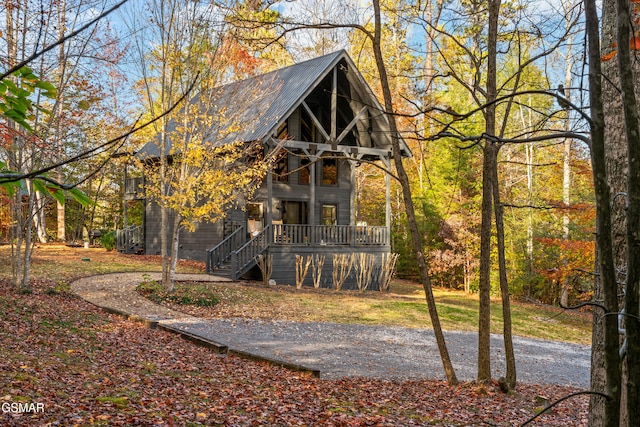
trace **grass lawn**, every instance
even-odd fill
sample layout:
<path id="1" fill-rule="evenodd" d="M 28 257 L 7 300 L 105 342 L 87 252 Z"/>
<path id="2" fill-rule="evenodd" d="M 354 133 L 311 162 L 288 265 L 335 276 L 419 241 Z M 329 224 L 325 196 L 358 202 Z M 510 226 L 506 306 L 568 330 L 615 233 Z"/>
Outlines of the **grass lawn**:
<path id="1" fill-rule="evenodd" d="M 67 291 L 69 281 L 83 276 L 118 271 L 152 271 L 160 268 L 156 257 L 125 256 L 98 249 L 68 248 L 61 246 L 46 246 L 37 250 L 34 259 L 32 294 L 17 292 L 10 284 L 9 252 L 7 247 L 0 247 L 0 403 L 0 426 L 74 425 L 81 426 L 183 426 L 318 425 L 351 426 L 443 425 L 452 426 L 485 425 L 519 425 L 539 410 L 539 395 L 553 400 L 576 390 L 564 386 L 528 385 L 508 394 L 501 393 L 495 384 L 481 385 L 467 383 L 452 388 L 440 381 L 404 381 L 392 382 L 362 378 L 327 380 L 312 378 L 271 365 L 228 356 L 222 357 L 167 332 L 147 329 L 142 325 L 103 312 Z M 285 316 L 290 308 L 300 311 L 287 314 L 302 319 L 403 324 L 401 320 L 406 313 L 406 326 L 425 326 L 425 314 L 418 286 L 400 281 L 392 294 L 380 295 L 373 292 L 363 294 L 308 290 L 303 292 L 290 288 L 266 288 L 255 284 L 225 285 L 214 292 L 221 303 L 213 307 L 183 306 L 196 310 L 215 310 L 232 313 L 251 304 L 261 308 L 251 315 Z M 587 398 L 578 398 L 565 402 L 530 426 L 585 426 Z M 447 328 L 460 328 L 471 321 L 475 300 L 462 294 L 438 291 L 443 319 L 450 318 Z M 565 318 L 552 309 L 547 315 L 538 306 L 523 306 L 523 315 L 555 320 L 549 324 L 567 324 Z M 42 412 L 15 413 L 19 404 L 43 404 Z M 180 267 L 183 272 L 201 271 L 201 265 L 184 262 Z"/>
<path id="2" fill-rule="evenodd" d="M 175 295 L 164 296 L 160 286 L 155 284 L 143 284 L 139 289 L 144 295 L 159 302 L 165 296 L 164 304 L 180 311 L 205 318 L 224 317 L 245 317 L 263 319 L 392 325 L 414 328 L 427 328 L 431 325 L 422 285 L 409 281 L 395 280 L 389 293 L 350 291 L 305 288 L 301 289 L 285 285 L 265 286 L 260 282 L 218 283 L 177 283 Z M 519 336 L 589 344 L 591 336 L 591 320 L 589 312 L 570 312 L 549 306 L 512 302 L 512 321 L 514 334 Z M 441 322 L 445 330 L 476 331 L 477 327 L 478 300 L 476 296 L 446 289 L 435 289 L 434 293 Z M 502 334 L 502 312 L 500 299 L 494 299 L 492 307 L 492 332 Z M 177 298 L 191 303 L 184 304 L 176 303 Z M 208 303 L 214 300 L 219 302 L 214 305 Z M 198 299 L 206 303 L 198 305 Z"/>

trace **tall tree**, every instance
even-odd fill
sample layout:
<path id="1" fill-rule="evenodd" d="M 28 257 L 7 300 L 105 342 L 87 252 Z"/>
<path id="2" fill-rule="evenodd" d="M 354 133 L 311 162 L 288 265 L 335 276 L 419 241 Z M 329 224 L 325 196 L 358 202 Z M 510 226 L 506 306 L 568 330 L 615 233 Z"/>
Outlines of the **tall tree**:
<path id="1" fill-rule="evenodd" d="M 205 7 L 201 11 L 196 3 L 182 9 L 186 5 L 178 0 L 160 0 L 145 5 L 129 14 L 129 21 L 125 22 L 129 29 L 137 34 L 133 42 L 136 50 L 138 71 L 140 78 L 144 101 L 149 116 L 154 117 L 161 111 L 165 111 L 180 100 L 189 86 L 193 84 L 198 72 L 188 62 L 186 67 L 182 67 L 183 54 L 193 61 L 189 49 L 201 35 L 202 27 L 210 22 L 211 7 Z M 170 117 L 164 116 L 152 127 L 158 137 L 157 142 L 159 164 L 157 170 L 158 200 L 167 197 L 170 187 L 168 180 L 168 159 L 170 147 Z M 170 275 L 169 238 L 169 206 L 160 204 L 162 276 L 163 285 L 167 288 L 174 287 Z M 148 26 L 146 20 L 140 21 L 142 16 L 150 16 L 152 25 Z"/>
<path id="2" fill-rule="evenodd" d="M 257 88 L 249 85 L 238 93 L 226 94 L 229 99 L 218 99 L 216 87 L 231 79 L 245 77 L 234 72 L 242 69 L 236 58 L 232 58 L 225 49 L 238 49 L 227 40 L 225 17 L 218 16 L 215 7 L 189 3 L 179 0 L 168 0 L 149 5 L 154 24 L 146 35 L 154 45 L 152 52 L 146 51 L 147 41 L 142 38 L 136 39 L 144 98 L 151 116 L 159 109 L 164 109 L 181 99 L 181 107 L 159 122 L 151 139 L 157 148 L 152 158 L 142 158 L 143 163 L 153 162 L 151 167 L 147 167 L 147 197 L 158 205 L 161 213 L 161 251 L 163 271 L 163 285 L 168 290 L 173 290 L 178 256 L 180 231 L 185 228 L 194 231 L 200 221 L 213 222 L 223 217 L 226 209 L 240 193 L 250 194 L 264 172 L 260 157 L 253 146 L 246 147 L 232 138 L 238 129 L 247 126 L 240 118 L 242 110 L 210 108 L 233 99 L 237 101 L 256 95 Z M 245 159 L 244 168 L 239 159 Z"/>
<path id="3" fill-rule="evenodd" d="M 594 321 L 592 345 L 592 390 L 605 392 L 608 397 L 604 402 L 595 395 L 592 399 L 592 406 L 603 404 L 604 412 L 595 409 L 590 417 L 592 424 L 598 415 L 603 416 L 595 425 L 618 426 L 620 418 L 621 375 L 619 356 L 619 343 L 617 319 L 618 305 L 618 289 L 616 277 L 612 236 L 611 190 L 605 160 L 607 155 L 606 146 L 605 119 L 603 99 L 603 87 L 598 16 L 595 1 L 589 0 L 585 4 L 585 9 L 588 44 L 589 76 L 589 95 L 591 115 L 591 153 L 596 199 L 597 218 L 596 241 L 598 258 L 597 271 L 599 275 L 596 281 L 594 297 L 597 301 L 602 301 L 602 310 L 594 311 Z M 603 370 L 605 378 L 603 391 L 600 381 Z M 601 369 L 598 361 L 602 361 L 607 369 Z"/>
<path id="4" fill-rule="evenodd" d="M 399 140 L 399 134 L 395 119 L 393 102 L 382 50 L 381 28 L 382 28 L 380 5 L 379 0 L 373 0 L 374 12 L 374 32 L 370 35 L 379 75 L 383 96 L 385 111 L 390 117 L 390 129 L 393 148 L 393 159 L 400 183 L 414 249 L 427 301 L 430 316 L 448 383 L 453 386 L 458 382 L 448 351 L 437 312 L 426 259 L 423 249 L 422 243 L 417 224 L 409 180 L 402 159 Z"/>
<path id="5" fill-rule="evenodd" d="M 540 140 L 536 137 L 549 121 L 549 106 L 532 98 L 540 96 L 550 86 L 535 71 L 538 63 L 548 57 L 565 42 L 566 34 L 562 33 L 543 49 L 534 49 L 544 36 L 537 31 L 525 33 L 523 26 L 530 25 L 539 29 L 525 10 L 517 10 L 510 4 L 503 5 L 498 1 L 488 3 L 488 9 L 484 3 L 464 3 L 464 13 L 445 9 L 442 20 L 448 23 L 438 28 L 435 44 L 444 69 L 440 72 L 458 86 L 463 88 L 475 105 L 469 106 L 462 100 L 452 107 L 442 109 L 451 119 L 437 130 L 433 138 L 448 137 L 471 142 L 471 146 L 482 144 L 483 158 L 481 229 L 479 284 L 480 303 L 479 326 L 478 379 L 487 382 L 491 376 L 489 345 L 490 317 L 490 297 L 494 289 L 491 283 L 492 232 L 493 214 L 496 218 L 496 231 L 499 287 L 503 297 L 503 316 L 505 320 L 505 351 L 507 355 L 507 381 L 512 388 L 515 384 L 515 366 L 509 328 L 510 307 L 506 268 L 506 246 L 498 168 L 498 155 L 505 143 L 525 143 Z M 483 131 L 470 133 L 464 124 L 479 122 L 475 114 L 482 114 Z M 524 105 L 528 111 L 526 122 L 522 109 Z M 459 60 L 462 55 L 467 61 Z"/>
<path id="6" fill-rule="evenodd" d="M 637 86 L 635 76 L 633 64 L 637 64 L 637 58 L 632 59 L 632 51 L 640 51 L 640 29 L 635 29 L 631 23 L 640 24 L 640 11 L 637 6 L 632 10 L 629 0 L 617 0 L 617 27 L 618 65 L 622 98 L 625 136 L 627 151 L 627 206 L 626 231 L 627 247 L 626 282 L 624 303 L 625 321 L 625 333 L 623 345 L 623 357 L 626 356 L 626 411 L 627 425 L 631 426 L 640 424 L 640 112 L 636 94 Z"/>
<path id="7" fill-rule="evenodd" d="M 212 105 L 201 97 L 197 102 L 187 108 L 188 113 L 181 114 L 182 122 L 167 135 L 172 145 L 167 154 L 172 160 L 166 169 L 165 181 L 160 181 L 155 162 L 146 167 L 146 197 L 156 202 L 162 208 L 169 210 L 172 224 L 170 231 L 171 245 L 168 290 L 172 291 L 176 276 L 177 261 L 179 257 L 180 237 L 182 230 L 195 232 L 199 224 L 205 222 L 214 222 L 223 218 L 229 208 L 234 206 L 238 200 L 248 198 L 266 173 L 260 147 L 252 144 L 246 145 L 240 142 L 222 142 L 230 135 L 218 135 L 213 138 L 207 126 L 224 123 L 235 129 L 238 125 L 228 123 L 231 119 L 219 114 L 206 114 L 206 105 Z M 159 188 L 168 187 L 167 191 L 160 193 Z"/>
<path id="8" fill-rule="evenodd" d="M 37 50 L 40 46 L 32 41 L 33 29 L 46 34 L 46 27 L 42 22 L 38 24 L 39 13 L 45 13 L 28 2 L 20 3 L 6 2 L 5 7 L 4 47 L 6 54 L 2 62 L 10 69 L 20 69 L 3 78 L 2 84 L 4 121 L 2 130 L 4 135 L 0 160 L 10 170 L 20 174 L 40 167 L 43 163 L 42 138 L 34 132 L 42 108 L 39 101 L 57 95 L 53 86 L 44 87 L 37 77 L 28 67 L 19 67 L 29 55 L 26 50 Z M 17 191 L 11 191 L 12 195 L 10 206 L 12 221 L 12 269 L 15 285 L 29 291 L 29 269 L 32 246 L 36 239 L 46 240 L 46 233 L 44 219 L 44 202 L 47 192 L 42 190 L 41 182 L 27 179 L 19 181 L 23 184 Z"/>
<path id="9" fill-rule="evenodd" d="M 564 142 L 563 161 L 563 201 L 565 208 L 563 216 L 563 239 L 568 242 L 570 238 L 570 218 L 568 208 L 571 203 L 571 171 L 572 149 L 573 140 L 567 137 Z M 574 62 L 574 45 L 573 41 L 575 36 L 571 29 L 571 22 L 566 18 L 566 25 L 569 29 L 566 50 L 564 54 L 565 74 L 564 85 L 559 87 L 560 95 L 571 101 L 571 93 L 569 89 L 572 85 L 572 74 Z M 568 306 L 568 301 L 570 278 L 568 274 L 563 279 L 560 301 L 562 306 Z M 570 132 L 572 112 L 570 108 L 566 108 L 565 130 Z M 565 14 L 575 6 L 574 1 L 570 0 L 562 2 L 562 7 Z"/>
<path id="10" fill-rule="evenodd" d="M 606 161 L 604 176 L 610 188 L 610 194 L 596 192 L 599 202 L 609 206 L 610 216 L 609 228 L 605 230 L 611 247 L 598 248 L 598 256 L 610 258 L 614 271 L 608 274 L 603 270 L 595 285 L 595 298 L 603 300 L 603 312 L 594 313 L 592 353 L 592 389 L 608 394 L 609 400 L 592 396 L 589 425 L 610 425 L 619 420 L 629 425 L 638 425 L 638 370 L 637 366 L 640 349 L 638 342 L 638 303 L 639 297 L 638 280 L 638 188 L 638 111 L 637 98 L 639 94 L 636 82 L 640 72 L 637 61 L 631 61 L 631 53 L 640 49 L 637 30 L 631 28 L 638 23 L 639 11 L 627 2 L 607 1 L 603 3 L 602 26 L 602 46 L 597 58 L 595 51 L 590 59 L 598 62 L 596 69 L 602 73 L 603 126 L 607 126 L 603 137 L 605 148 L 600 152 Z M 622 310 L 625 327 L 621 351 L 622 361 L 613 353 L 618 344 L 618 333 L 606 318 Z M 620 362 L 624 363 L 626 380 L 621 380 Z M 621 407 L 621 387 L 627 401 L 627 405 Z M 597 17 L 590 16 L 597 31 Z M 619 296 L 624 294 L 624 310 Z"/>
<path id="11" fill-rule="evenodd" d="M 639 142 L 636 132 L 634 136 L 635 141 L 629 144 L 629 173 L 628 182 L 629 212 L 627 218 L 628 225 L 627 236 L 629 241 L 628 246 L 627 283 L 625 294 L 625 324 L 626 364 L 626 388 L 627 396 L 626 415 L 629 426 L 640 418 L 640 380 L 640 372 L 638 368 L 640 364 L 640 311 L 639 307 L 640 295 L 640 266 L 640 247 L 638 235 L 638 229 L 640 225 L 640 208 L 638 184 L 640 180 L 638 172 L 640 165 L 638 161 L 640 154 L 637 149 Z"/>
<path id="12" fill-rule="evenodd" d="M 492 207 L 494 191 L 494 186 L 497 186 L 497 163 L 499 144 L 495 140 L 487 139 L 483 148 L 482 205 L 481 239 L 480 248 L 480 267 L 478 341 L 478 380 L 486 382 L 491 379 L 490 354 L 490 304 L 491 284 L 490 280 Z M 487 107 L 483 112 L 485 120 L 485 131 L 488 136 L 496 136 L 496 109 L 495 102 L 497 95 L 497 54 L 498 32 L 498 20 L 500 12 L 500 0 L 490 0 L 488 11 L 487 60 L 486 101 Z"/>

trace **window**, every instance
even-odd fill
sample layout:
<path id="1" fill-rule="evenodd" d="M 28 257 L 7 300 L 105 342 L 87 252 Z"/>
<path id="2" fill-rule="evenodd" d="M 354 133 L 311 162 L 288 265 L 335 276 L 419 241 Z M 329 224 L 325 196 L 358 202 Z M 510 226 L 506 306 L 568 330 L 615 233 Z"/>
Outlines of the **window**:
<path id="1" fill-rule="evenodd" d="M 338 181 L 338 162 L 336 158 L 323 158 L 322 161 L 322 185 L 337 185 Z"/>
<path id="2" fill-rule="evenodd" d="M 307 142 L 315 142 L 315 124 L 309 115 L 305 108 L 300 109 L 301 115 L 300 113 L 301 125 L 301 140 Z"/>
<path id="3" fill-rule="evenodd" d="M 263 219 L 263 204 L 261 203 L 247 203 L 247 215 L 248 219 L 261 220 Z"/>
<path id="4" fill-rule="evenodd" d="M 299 184 L 303 185 L 310 185 L 310 168 L 309 166 L 310 162 L 309 158 L 305 157 L 300 157 L 300 168 L 298 172 L 298 178 Z"/>
<path id="5" fill-rule="evenodd" d="M 334 204 L 322 204 L 322 225 L 337 225 L 337 206 Z"/>
<path id="6" fill-rule="evenodd" d="M 288 162 L 289 160 L 288 154 L 283 154 L 277 161 L 274 165 L 273 169 L 274 181 L 283 182 L 288 182 L 289 172 Z"/>
<path id="7" fill-rule="evenodd" d="M 289 139 L 288 121 L 284 120 L 286 121 L 278 128 L 277 134 L 277 138 L 282 140 Z"/>

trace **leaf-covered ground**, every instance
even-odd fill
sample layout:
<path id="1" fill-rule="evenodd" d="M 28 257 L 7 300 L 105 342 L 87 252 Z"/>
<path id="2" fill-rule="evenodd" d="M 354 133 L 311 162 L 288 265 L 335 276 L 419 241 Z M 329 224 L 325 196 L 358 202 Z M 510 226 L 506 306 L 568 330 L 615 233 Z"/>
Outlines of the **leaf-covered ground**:
<path id="1" fill-rule="evenodd" d="M 519 425 L 532 416 L 541 404 L 538 395 L 552 400 L 575 390 L 553 386 L 522 386 L 514 394 L 504 395 L 494 385 L 482 386 L 467 384 L 452 388 L 439 381 L 388 382 L 365 379 L 347 379 L 332 381 L 312 378 L 271 365 L 228 356 L 223 357 L 166 332 L 146 329 L 140 324 L 107 314 L 65 291 L 56 282 L 44 280 L 35 283 L 33 294 L 21 294 L 12 289 L 6 280 L 0 280 L 0 403 L 5 410 L 12 403 L 43 403 L 45 412 L 35 414 L 0 412 L 0 426 L 77 426 L 96 425 L 125 426 L 198 426 L 311 425 L 358 426 L 439 425 L 443 426 L 494 425 L 504 426 Z M 583 397 L 565 402 L 530 425 L 559 426 L 577 426 L 586 424 L 587 400 Z"/>

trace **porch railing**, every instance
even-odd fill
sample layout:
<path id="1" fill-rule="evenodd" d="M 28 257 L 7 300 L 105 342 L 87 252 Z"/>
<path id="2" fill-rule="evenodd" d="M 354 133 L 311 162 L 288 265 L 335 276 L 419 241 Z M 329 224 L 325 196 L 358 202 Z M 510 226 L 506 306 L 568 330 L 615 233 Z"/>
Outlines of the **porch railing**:
<path id="1" fill-rule="evenodd" d="M 273 243 L 277 245 L 389 245 L 389 233 L 387 227 L 377 226 L 333 225 L 278 224 L 273 224 Z"/>
<path id="2" fill-rule="evenodd" d="M 231 259 L 232 253 L 246 242 L 246 230 L 244 225 L 241 225 L 222 241 L 212 249 L 207 250 L 206 265 L 206 269 L 207 273 L 211 273 L 225 262 Z"/>

